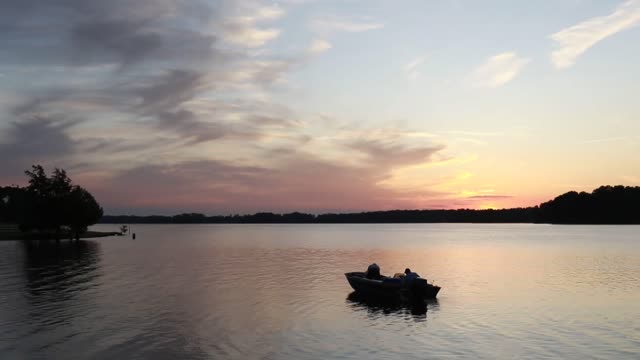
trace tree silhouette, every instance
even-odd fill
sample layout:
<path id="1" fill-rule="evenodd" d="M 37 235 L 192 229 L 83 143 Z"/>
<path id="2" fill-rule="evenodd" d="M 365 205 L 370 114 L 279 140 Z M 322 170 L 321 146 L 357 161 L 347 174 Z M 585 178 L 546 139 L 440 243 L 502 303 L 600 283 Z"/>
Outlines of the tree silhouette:
<path id="1" fill-rule="evenodd" d="M 592 193 L 572 191 L 559 196 L 552 200 L 541 204 L 537 222 L 543 222 L 569 224 L 640 224 L 640 187 L 634 187 L 619 185 L 615 186 L 602 186 L 596 189 Z"/>
<path id="2" fill-rule="evenodd" d="M 85 189 L 76 185 L 72 189 L 67 198 L 68 203 L 66 203 L 64 208 L 69 212 L 66 215 L 67 217 L 64 222 L 69 226 L 76 239 L 78 239 L 80 234 L 86 232 L 88 226 L 97 223 L 103 215 L 103 210 L 92 195 Z"/>
<path id="3" fill-rule="evenodd" d="M 13 192 L 6 204 L 10 204 L 11 210 L 15 212 L 15 218 L 22 231 L 36 230 L 41 232 L 52 233 L 58 238 L 64 230 L 78 239 L 81 234 L 86 231 L 88 226 L 97 223 L 103 215 L 103 210 L 92 195 L 85 189 L 73 183 L 67 175 L 65 170 L 56 168 L 51 175 L 47 176 L 43 167 L 39 165 L 33 165 L 31 171 L 24 171 L 29 178 L 29 185 L 24 188 L 13 188 Z"/>

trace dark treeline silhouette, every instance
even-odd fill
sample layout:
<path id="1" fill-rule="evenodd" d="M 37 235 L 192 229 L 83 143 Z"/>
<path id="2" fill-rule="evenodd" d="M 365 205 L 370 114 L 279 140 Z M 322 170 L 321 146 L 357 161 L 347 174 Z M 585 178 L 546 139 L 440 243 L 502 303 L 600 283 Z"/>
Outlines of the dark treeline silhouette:
<path id="1" fill-rule="evenodd" d="M 559 196 L 553 200 L 540 204 L 537 222 L 568 224 L 640 224 L 640 187 L 627 187 L 619 185 L 617 186 L 602 186 L 596 189 L 592 193 L 572 191 Z"/>
<path id="2" fill-rule="evenodd" d="M 480 223 L 529 223 L 534 222 L 538 207 L 533 208 L 523 208 L 492 210 L 473 210 L 469 209 L 451 210 L 398 210 L 336 214 L 332 213 L 316 215 L 296 212 L 284 214 L 266 213 L 258 213 L 250 215 L 210 216 L 197 213 L 183 214 L 172 216 L 105 216 L 101 219 L 101 223 L 112 223 L 116 224 L 129 223 L 156 223 L 173 224 L 216 223 L 353 223 L 467 223 L 475 222 Z"/>
<path id="3" fill-rule="evenodd" d="M 73 183 L 64 170 L 56 168 L 49 177 L 41 165 L 33 165 L 31 171 L 25 171 L 30 183 L 25 187 L 12 186 L 8 187 L 0 187 L 0 222 L 18 224 L 21 231 L 26 232 L 51 235 L 57 238 L 63 235 L 78 238 L 82 234 L 87 231 L 87 227 L 96 223 L 103 216 L 103 211 L 92 195 L 85 189 Z"/>
<path id="4" fill-rule="evenodd" d="M 316 215 L 296 212 L 285 214 L 280 214 L 265 212 L 247 215 L 209 216 L 197 213 L 191 213 L 172 216 L 104 216 L 100 222 L 122 224 L 133 223 L 176 224 L 207 223 L 342 223 L 545 223 L 568 224 L 640 224 L 640 187 L 610 186 L 602 186 L 590 193 L 584 192 L 568 192 L 538 206 L 523 208 L 476 210 L 469 209 L 447 210 L 399 210 L 336 214 L 332 213 Z"/>

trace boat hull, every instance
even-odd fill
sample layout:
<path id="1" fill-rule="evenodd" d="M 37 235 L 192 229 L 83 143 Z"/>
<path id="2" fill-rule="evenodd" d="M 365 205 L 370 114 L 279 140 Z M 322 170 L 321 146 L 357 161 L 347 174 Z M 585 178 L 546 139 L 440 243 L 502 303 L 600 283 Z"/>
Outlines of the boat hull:
<path id="1" fill-rule="evenodd" d="M 416 279 L 411 285 L 407 285 L 400 279 L 384 277 L 380 279 L 367 279 L 364 272 L 353 272 L 349 273 L 344 273 L 351 287 L 357 292 L 362 294 L 389 297 L 397 296 L 430 299 L 435 298 L 440 290 L 440 287 L 428 283 L 423 279 Z"/>

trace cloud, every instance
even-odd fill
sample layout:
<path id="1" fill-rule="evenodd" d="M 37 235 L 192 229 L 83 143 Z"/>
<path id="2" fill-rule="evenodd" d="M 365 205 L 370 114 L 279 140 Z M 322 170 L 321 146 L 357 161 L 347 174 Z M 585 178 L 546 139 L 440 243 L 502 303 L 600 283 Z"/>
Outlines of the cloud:
<path id="1" fill-rule="evenodd" d="M 418 69 L 426 60 L 426 56 L 420 56 L 416 58 L 415 58 L 405 65 L 405 71 L 409 80 L 415 80 L 419 77 L 420 73 Z"/>
<path id="2" fill-rule="evenodd" d="M 373 139 L 367 139 L 366 138 L 356 140 L 349 144 L 350 147 L 363 153 L 367 156 L 370 163 L 379 166 L 383 166 L 391 168 L 423 163 L 429 162 L 434 154 L 444 149 L 443 145 L 432 145 L 412 147 L 405 144 L 387 140 Z"/>
<path id="3" fill-rule="evenodd" d="M 471 76 L 471 80 L 474 86 L 479 87 L 495 88 L 504 85 L 514 79 L 523 68 L 529 63 L 529 59 L 519 57 L 513 52 L 505 52 L 491 57 L 483 64 L 474 70 Z"/>
<path id="4" fill-rule="evenodd" d="M 185 211 L 198 211 L 221 214 L 263 211 L 288 211 L 292 210 L 318 212 L 343 210 L 417 208 L 424 204 L 415 201 L 417 196 L 435 196 L 432 192 L 427 191 L 407 193 L 379 185 L 380 181 L 388 177 L 389 167 L 370 164 L 358 166 L 327 161 L 310 154 L 287 152 L 275 166 L 257 166 L 214 160 L 187 162 L 136 167 L 99 182 L 90 184 L 90 188 L 95 190 L 98 199 L 102 199 L 108 213 L 135 211 L 175 213 Z M 127 209 L 122 204 L 129 204 Z"/>
<path id="5" fill-rule="evenodd" d="M 76 142 L 70 137 L 68 132 L 70 128 L 78 124 L 78 120 L 72 120 L 54 116 L 35 116 L 19 122 L 12 122 L 6 133 L 6 142 L 0 142 L 0 152 L 3 158 L 3 163 L 0 169 L 0 177 L 12 178 L 21 173 L 32 164 L 51 164 L 55 166 L 62 166 L 61 160 L 74 153 Z"/>
<path id="6" fill-rule="evenodd" d="M 192 99 L 197 95 L 200 87 L 204 86 L 204 74 L 193 71 L 177 69 L 179 70 L 171 70 L 150 79 L 148 83 L 141 86 L 135 90 L 140 102 L 139 106 L 143 111 L 150 112 L 171 110 Z"/>
<path id="7" fill-rule="evenodd" d="M 575 64 L 577 58 L 597 43 L 617 33 L 633 27 L 640 23 L 640 1 L 636 0 L 630 0 L 621 4 L 609 15 L 589 19 L 555 33 L 550 36 L 555 42 L 557 49 L 552 52 L 551 59 L 556 68 L 561 69 L 568 68 Z"/>
<path id="8" fill-rule="evenodd" d="M 311 24 L 311 28 L 322 33 L 326 33 L 338 31 L 347 32 L 364 32 L 383 28 L 384 24 L 383 23 L 364 20 L 360 21 L 352 19 L 339 18 L 339 17 L 326 16 L 312 20 Z"/>
<path id="9" fill-rule="evenodd" d="M 617 137 L 612 137 L 600 138 L 585 140 L 579 142 L 579 143 L 586 144 L 592 144 L 603 143 L 614 142 L 629 141 L 631 142 L 635 140 L 640 140 L 640 136 L 615 136 Z"/>
<path id="10" fill-rule="evenodd" d="M 40 4 L 31 0 L 19 1 L 10 0 L 2 6 L 0 42 L 14 45 L 11 52 L 0 55 L 0 64 L 22 67 L 31 72 L 34 63 L 47 74 L 50 87 L 31 86 L 23 96 L 21 104 L 13 111 L 17 121 L 28 121 L 28 113 L 55 113 L 71 115 L 87 120 L 85 126 L 96 126 L 103 132 L 106 124 L 116 125 L 117 121 L 145 123 L 187 143 L 205 142 L 230 136 L 254 139 L 260 136 L 260 126 L 255 124 L 245 127 L 240 123 L 232 124 L 231 118 L 247 119 L 254 110 L 245 102 L 234 101 L 235 96 L 243 97 L 280 81 L 296 60 L 271 58 L 245 54 L 232 47 L 219 47 L 220 41 L 235 44 L 233 36 L 242 36 L 239 46 L 259 46 L 274 37 L 257 28 L 261 23 L 279 19 L 286 12 L 277 6 L 262 6 L 252 1 L 231 1 L 219 2 L 139 0 L 129 6 L 122 0 L 89 3 L 79 0 L 54 1 Z M 212 101 L 222 96 L 226 103 L 244 103 L 247 108 L 221 106 L 222 101 Z M 219 105 L 215 108 L 202 105 L 204 99 Z M 102 141 L 122 142 L 107 135 Z M 62 70 L 68 75 L 57 78 L 53 75 Z M 276 118 L 274 113 L 263 113 L 264 117 Z M 110 119 L 103 124 L 98 125 L 99 119 Z M 111 147 L 88 147 L 102 150 Z"/>
<path id="11" fill-rule="evenodd" d="M 467 199 L 482 200 L 487 200 L 502 199 L 506 199 L 513 198 L 513 196 L 509 195 L 475 195 L 467 197 L 466 196 Z"/>
<path id="12" fill-rule="evenodd" d="M 215 93 L 215 88 L 224 85 L 225 79 L 219 79 L 216 75 L 184 70 L 171 70 L 151 78 L 139 85 L 134 86 L 130 91 L 135 101 L 132 112 L 152 122 L 156 128 L 176 135 L 186 143 L 193 144 L 220 139 L 255 140 L 263 136 L 266 129 L 276 127 L 285 129 L 296 128 L 300 123 L 286 107 L 255 101 L 234 101 L 230 99 L 223 101 L 197 99 L 203 93 Z M 245 78 L 236 81 L 249 82 L 253 85 L 277 81 L 279 74 L 286 70 L 278 68 L 288 63 L 279 64 L 269 62 L 259 65 L 253 64 L 251 73 L 244 74 Z"/>
<path id="13" fill-rule="evenodd" d="M 137 63 L 148 57 L 152 56 L 164 59 L 182 57 L 195 59 L 209 57 L 213 52 L 214 36 L 203 34 L 183 29 L 179 30 L 166 30 L 150 29 L 148 25 L 138 20 L 125 19 L 125 20 L 99 21 L 74 24 L 71 30 L 72 45 L 75 56 L 69 60 L 81 63 L 116 63 L 125 66 Z"/>
<path id="14" fill-rule="evenodd" d="M 99 199 L 106 199 L 105 206 L 109 213 L 136 211 L 143 213 L 162 212 L 200 211 L 207 213 L 247 213 L 259 211 L 311 211 L 315 212 L 372 209 L 421 208 L 437 197 L 439 202 L 448 195 L 425 189 L 404 190 L 384 184 L 398 168 L 436 161 L 445 146 L 414 138 L 409 145 L 407 131 L 373 131 L 353 129 L 339 136 L 332 136 L 325 140 L 301 135 L 292 139 L 293 134 L 286 131 L 289 143 L 276 142 L 274 147 L 265 142 L 257 150 L 261 155 L 257 157 L 226 158 L 170 162 L 163 159 L 155 163 L 133 166 L 87 185 L 96 192 Z M 282 126 L 280 119 L 287 118 L 284 112 L 276 118 L 254 117 L 246 120 L 266 126 Z M 327 147 L 318 146 L 321 141 L 328 141 Z M 325 153 L 323 149 L 330 149 L 337 154 Z M 344 161 L 351 158 L 358 161 Z"/>
<path id="15" fill-rule="evenodd" d="M 265 22 L 272 22 L 284 16 L 285 12 L 282 8 L 275 6 L 265 6 L 252 2 L 235 2 L 230 16 L 223 21 L 222 32 L 222 37 L 226 42 L 251 48 L 261 47 L 280 36 L 281 32 L 278 28 L 262 28 L 258 25 Z"/>
<path id="16" fill-rule="evenodd" d="M 406 64 L 405 69 L 408 72 L 410 72 L 414 70 L 421 65 L 426 61 L 426 56 L 421 56 L 414 59 L 408 63 Z"/>
<path id="17" fill-rule="evenodd" d="M 325 40 L 317 39 L 312 42 L 312 43 L 308 49 L 308 53 L 313 54 L 317 54 L 322 53 L 332 48 L 332 44 Z"/>
<path id="18" fill-rule="evenodd" d="M 203 27 L 213 17 L 213 9 L 200 2 L 178 2 L 141 0 L 133 3 L 123 0 L 115 0 L 107 2 L 90 2 L 79 0 L 41 2 L 34 0 L 8 0 L 3 3 L 3 11 L 0 15 L 0 42 L 12 47 L 12 51 L 0 57 L 2 64 L 66 64 L 86 66 L 100 64 L 113 64 L 121 66 L 130 66 L 150 57 L 163 60 L 198 59 L 207 58 L 214 53 L 215 34 L 192 30 L 194 26 Z"/>
<path id="19" fill-rule="evenodd" d="M 237 44 L 243 45 L 250 48 L 254 48 L 263 46 L 268 42 L 277 38 L 280 34 L 280 30 L 271 28 L 269 29 L 261 29 L 250 27 L 245 27 L 245 24 L 229 23 L 226 27 L 227 32 L 225 35 L 225 40 Z"/>

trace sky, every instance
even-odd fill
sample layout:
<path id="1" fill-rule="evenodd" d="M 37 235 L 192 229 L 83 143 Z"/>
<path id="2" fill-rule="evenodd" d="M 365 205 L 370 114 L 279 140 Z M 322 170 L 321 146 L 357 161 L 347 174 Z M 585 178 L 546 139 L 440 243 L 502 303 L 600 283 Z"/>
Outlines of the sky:
<path id="1" fill-rule="evenodd" d="M 640 0 L 617 1 L 597 0 L 481 1 L 471 0 L 288 0 L 263 2 L 250 0 L 96 0 L 4 0 L 0 17 L 0 185 L 25 184 L 24 172 L 33 164 L 66 169 L 73 181 L 91 191 L 108 214 L 171 214 L 190 211 L 217 214 L 302 211 L 315 213 L 370 210 L 452 208 L 499 208 L 537 205 L 567 191 L 590 191 L 601 185 L 640 185 Z"/>

